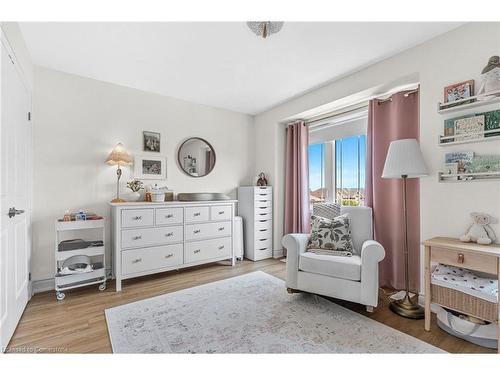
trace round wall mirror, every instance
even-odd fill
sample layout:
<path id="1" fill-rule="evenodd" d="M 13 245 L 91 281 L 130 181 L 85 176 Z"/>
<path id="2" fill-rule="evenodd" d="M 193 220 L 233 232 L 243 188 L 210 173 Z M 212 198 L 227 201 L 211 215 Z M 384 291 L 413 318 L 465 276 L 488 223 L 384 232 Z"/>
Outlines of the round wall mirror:
<path id="1" fill-rule="evenodd" d="M 178 151 L 178 163 L 182 170 L 187 174 L 193 177 L 202 177 L 210 173 L 215 166 L 216 158 L 215 152 L 213 148 L 208 142 L 201 138 L 194 137 L 188 139 L 181 144 Z"/>

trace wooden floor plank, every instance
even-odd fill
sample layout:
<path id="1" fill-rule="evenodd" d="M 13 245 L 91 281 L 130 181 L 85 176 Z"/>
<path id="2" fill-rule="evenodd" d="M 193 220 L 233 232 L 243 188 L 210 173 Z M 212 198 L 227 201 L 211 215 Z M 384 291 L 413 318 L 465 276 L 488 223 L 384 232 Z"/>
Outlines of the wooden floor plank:
<path id="1" fill-rule="evenodd" d="M 268 259 L 259 262 L 243 261 L 232 267 L 225 262 L 202 266 L 124 281 L 122 293 L 116 293 L 113 282 L 109 282 L 107 291 L 98 292 L 96 286 L 68 292 L 65 300 L 57 301 L 53 292 L 46 292 L 35 295 L 30 301 L 8 347 L 8 352 L 87 353 L 112 353 L 104 314 L 104 310 L 108 308 L 232 277 L 259 270 L 280 278 L 285 279 L 285 263 L 274 259 Z M 448 334 L 437 327 L 435 315 L 433 313 L 430 332 L 424 331 L 424 320 L 409 320 L 393 314 L 388 308 L 387 297 L 382 296 L 377 309 L 371 314 L 367 313 L 364 306 L 334 299 L 334 302 L 449 352 L 456 353 L 495 353 L 496 351 L 477 346 Z"/>

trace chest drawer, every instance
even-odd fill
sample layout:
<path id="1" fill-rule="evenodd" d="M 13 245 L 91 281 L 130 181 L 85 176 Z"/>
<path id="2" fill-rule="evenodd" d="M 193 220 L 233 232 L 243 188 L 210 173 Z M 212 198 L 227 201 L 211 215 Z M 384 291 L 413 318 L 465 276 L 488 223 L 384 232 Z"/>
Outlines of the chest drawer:
<path id="1" fill-rule="evenodd" d="M 129 229 L 121 231 L 121 242 L 122 248 L 140 247 L 165 244 L 176 242 L 181 242 L 183 239 L 183 225 L 177 226 L 153 228 L 133 229 Z"/>
<path id="2" fill-rule="evenodd" d="M 122 270 L 123 274 L 131 274 L 179 265 L 183 263 L 183 244 L 174 244 L 165 246 L 142 249 L 127 250 L 122 252 Z"/>
<path id="3" fill-rule="evenodd" d="M 207 223 L 197 224 L 192 224 L 186 225 L 186 229 L 185 236 L 186 240 L 195 240 L 213 237 L 226 236 L 231 236 L 231 221 L 226 221 L 224 222 Z"/>
<path id="4" fill-rule="evenodd" d="M 214 206 L 210 207 L 210 220 L 227 220 L 231 219 L 232 215 L 232 207 L 229 205 L 225 206 Z"/>
<path id="5" fill-rule="evenodd" d="M 140 227 L 153 226 L 154 222 L 154 214 L 153 209 L 128 209 L 122 211 L 121 216 L 121 223 L 123 228 Z"/>
<path id="6" fill-rule="evenodd" d="M 257 198 L 254 202 L 255 209 L 262 209 L 271 208 L 272 206 L 272 201 L 270 200 L 265 200 L 261 199 L 257 200 Z"/>
<path id="7" fill-rule="evenodd" d="M 431 254 L 431 261 L 455 266 L 488 273 L 497 274 L 497 259 L 496 257 L 483 254 L 472 253 L 436 247 L 432 247 Z"/>
<path id="8" fill-rule="evenodd" d="M 209 221 L 209 207 L 207 206 L 202 206 L 198 207 L 186 207 L 185 210 L 185 222 L 188 223 L 193 223 L 200 222 Z"/>
<path id="9" fill-rule="evenodd" d="M 267 229 L 272 230 L 272 220 L 256 220 L 255 223 L 255 229 L 259 230 L 263 229 Z"/>
<path id="10" fill-rule="evenodd" d="M 230 257 L 231 253 L 231 238 L 219 238 L 221 239 L 216 239 L 186 243 L 185 247 L 184 258 L 185 263 L 192 263 L 214 258 L 225 257 Z"/>
<path id="11" fill-rule="evenodd" d="M 164 208 L 155 210 L 155 221 L 157 226 L 162 225 L 178 224 L 182 224 L 184 220 L 184 209 L 177 207 L 175 208 Z"/>
<path id="12" fill-rule="evenodd" d="M 272 238 L 269 236 L 264 237 L 266 238 L 257 238 L 255 239 L 255 243 L 254 245 L 256 250 L 263 249 L 267 249 L 271 247 L 272 243 Z"/>

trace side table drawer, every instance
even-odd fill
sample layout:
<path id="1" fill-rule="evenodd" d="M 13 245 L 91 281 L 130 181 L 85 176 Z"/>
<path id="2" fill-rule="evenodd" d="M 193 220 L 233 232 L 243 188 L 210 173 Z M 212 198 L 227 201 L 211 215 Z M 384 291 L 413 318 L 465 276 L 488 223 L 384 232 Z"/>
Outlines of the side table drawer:
<path id="1" fill-rule="evenodd" d="M 431 261 L 469 269 L 493 274 L 497 274 L 498 270 L 497 261 L 496 257 L 483 254 L 474 254 L 467 252 L 436 247 L 432 247 L 431 252 Z"/>

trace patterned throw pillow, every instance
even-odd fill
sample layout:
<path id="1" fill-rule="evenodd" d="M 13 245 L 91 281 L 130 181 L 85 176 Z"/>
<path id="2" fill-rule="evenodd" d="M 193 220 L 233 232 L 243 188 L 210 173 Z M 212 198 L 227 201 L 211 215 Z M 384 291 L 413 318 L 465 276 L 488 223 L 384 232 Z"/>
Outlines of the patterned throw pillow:
<path id="1" fill-rule="evenodd" d="M 326 218 L 332 220 L 336 217 L 340 216 L 341 214 L 341 208 L 340 204 L 336 203 L 314 203 L 313 206 L 313 210 L 312 215 L 314 216 L 318 216 Z"/>
<path id="2" fill-rule="evenodd" d="M 353 245 L 348 214 L 337 216 L 332 220 L 322 217 L 312 215 L 312 231 L 307 248 L 307 251 L 319 254 L 347 256 L 352 256 L 353 250 Z"/>

